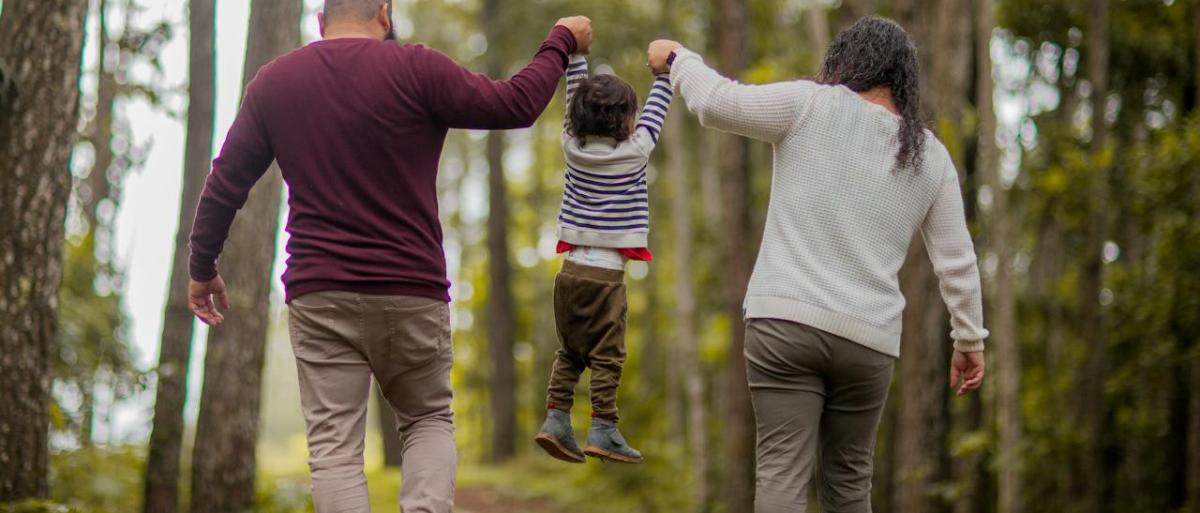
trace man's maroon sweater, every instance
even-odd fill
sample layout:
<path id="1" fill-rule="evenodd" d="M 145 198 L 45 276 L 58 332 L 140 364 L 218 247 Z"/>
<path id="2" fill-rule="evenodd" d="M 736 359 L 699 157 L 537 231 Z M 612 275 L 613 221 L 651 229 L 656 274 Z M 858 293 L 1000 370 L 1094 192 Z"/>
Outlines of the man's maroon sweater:
<path id="1" fill-rule="evenodd" d="M 283 56 L 262 67 L 246 89 L 242 105 L 205 185 L 191 233 L 190 275 L 196 281 L 207 281 L 217 274 L 216 262 L 236 213 L 243 206 L 254 184 L 276 159 L 289 189 L 287 268 L 283 276 L 287 300 L 320 290 L 341 290 L 375 294 L 413 295 L 448 300 L 448 282 L 439 221 L 436 182 L 438 163 L 448 129 L 511 129 L 531 126 L 552 98 L 577 43 L 568 28 L 554 27 L 529 65 L 509 80 L 495 81 L 464 69 L 442 53 L 419 45 L 402 45 L 368 39 L 339 39 L 318 41 Z"/>

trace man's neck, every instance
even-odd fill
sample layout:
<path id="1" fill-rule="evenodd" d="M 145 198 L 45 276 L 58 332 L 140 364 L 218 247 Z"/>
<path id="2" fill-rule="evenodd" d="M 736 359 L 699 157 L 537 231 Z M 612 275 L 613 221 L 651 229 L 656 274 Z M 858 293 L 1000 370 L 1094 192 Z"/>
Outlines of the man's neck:
<path id="1" fill-rule="evenodd" d="M 358 25 L 337 25 L 326 27 L 323 37 L 324 40 L 343 39 L 371 39 L 381 41 L 384 39 L 384 35 L 375 30 Z"/>

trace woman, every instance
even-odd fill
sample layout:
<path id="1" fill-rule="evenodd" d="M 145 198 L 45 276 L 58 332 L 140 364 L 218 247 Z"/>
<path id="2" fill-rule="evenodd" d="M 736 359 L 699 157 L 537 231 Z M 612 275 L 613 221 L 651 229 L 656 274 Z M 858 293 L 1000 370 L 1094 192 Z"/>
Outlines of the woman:
<path id="1" fill-rule="evenodd" d="M 984 373 L 981 293 L 975 254 L 965 220 L 956 170 L 944 146 L 923 128 L 919 112 L 918 66 L 914 45 L 900 26 L 882 18 L 868 16 L 839 34 L 828 50 L 819 80 L 745 86 L 720 76 L 697 55 L 673 41 L 655 41 L 649 48 L 649 63 L 655 72 L 671 72 L 671 81 L 702 125 L 769 142 L 774 146 L 772 191 L 761 247 L 745 299 L 747 369 L 757 426 L 756 513 L 805 511 L 807 485 L 818 457 L 823 474 L 821 498 L 824 513 L 869 512 L 873 448 L 894 362 L 899 355 L 904 300 L 897 279 L 913 234 L 920 230 L 950 312 L 954 352 L 950 373 L 960 396 L 980 386 Z"/>

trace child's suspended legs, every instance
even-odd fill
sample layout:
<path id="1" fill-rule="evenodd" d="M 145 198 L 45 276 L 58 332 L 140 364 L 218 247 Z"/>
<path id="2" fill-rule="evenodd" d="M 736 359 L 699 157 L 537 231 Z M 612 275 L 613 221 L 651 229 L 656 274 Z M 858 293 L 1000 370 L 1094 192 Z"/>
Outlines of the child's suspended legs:
<path id="1" fill-rule="evenodd" d="M 557 330 L 561 345 L 557 353 L 549 384 L 547 398 L 549 413 L 535 440 L 552 456 L 565 461 L 579 462 L 585 452 L 590 456 L 631 463 L 641 462 L 641 455 L 627 444 L 616 428 L 617 414 L 616 398 L 625 357 L 624 337 L 626 306 L 623 271 L 589 266 L 567 261 L 555 282 L 554 305 Z M 573 402 L 575 388 L 584 367 L 592 369 L 590 393 L 594 419 L 586 451 L 579 451 L 571 430 L 569 412 Z"/>

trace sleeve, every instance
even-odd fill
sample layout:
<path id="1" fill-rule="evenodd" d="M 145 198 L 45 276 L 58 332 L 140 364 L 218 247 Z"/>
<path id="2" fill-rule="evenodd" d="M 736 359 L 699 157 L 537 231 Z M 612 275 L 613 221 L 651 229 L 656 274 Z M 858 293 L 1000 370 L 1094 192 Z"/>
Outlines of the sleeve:
<path id="1" fill-rule="evenodd" d="M 650 138 L 652 146 L 657 143 L 664 126 L 666 118 L 673 96 L 673 92 L 669 75 L 663 74 L 656 77 L 638 120 L 637 129 L 646 133 Z"/>
<path id="2" fill-rule="evenodd" d="M 255 91 L 256 79 L 247 86 L 246 97 L 227 135 L 219 156 L 215 159 L 200 199 L 190 237 L 189 273 L 192 279 L 199 281 L 208 281 L 217 275 L 216 261 L 222 250 L 237 211 L 246 203 L 250 191 L 274 160 L 274 154 L 259 114 Z"/>
<path id="3" fill-rule="evenodd" d="M 697 115 L 702 125 L 728 132 L 777 144 L 798 124 L 802 115 L 806 112 L 816 87 L 813 82 L 805 81 L 782 82 L 765 85 L 745 85 L 724 77 L 706 65 L 698 54 L 685 49 L 678 49 L 671 70 L 670 78 L 691 111 Z"/>
<path id="4" fill-rule="evenodd" d="M 572 101 L 576 90 L 581 82 L 587 78 L 589 74 L 588 65 L 585 55 L 573 54 L 570 57 L 566 72 L 564 111 L 564 135 L 566 135 L 567 127 L 569 123 L 570 107 Z"/>
<path id="5" fill-rule="evenodd" d="M 418 75 L 429 112 L 444 125 L 450 128 L 475 129 L 501 129 L 524 128 L 532 125 L 548 105 L 566 68 L 568 56 L 575 50 L 576 42 L 570 31 L 564 27 L 555 26 L 530 63 L 508 80 L 494 80 L 484 75 L 467 70 L 442 53 L 432 50 L 425 50 L 419 61 Z"/>
<path id="6" fill-rule="evenodd" d="M 981 284 L 976 256 L 965 218 L 963 202 L 957 176 L 952 164 L 948 162 L 941 188 L 926 217 L 921 228 L 922 237 L 934 270 L 939 280 L 940 292 L 949 311 L 955 349 L 965 352 L 983 351 L 988 331 L 984 328 Z"/>

